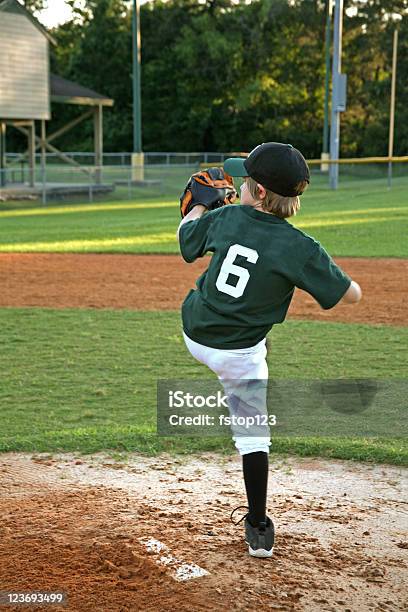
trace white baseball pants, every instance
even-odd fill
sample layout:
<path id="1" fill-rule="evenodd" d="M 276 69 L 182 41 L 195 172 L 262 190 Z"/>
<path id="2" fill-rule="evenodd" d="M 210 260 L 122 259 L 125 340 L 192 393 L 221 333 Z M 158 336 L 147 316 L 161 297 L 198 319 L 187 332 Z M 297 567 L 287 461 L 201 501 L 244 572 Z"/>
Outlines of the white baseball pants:
<path id="1" fill-rule="evenodd" d="M 216 375 L 225 388 L 228 381 L 249 379 L 266 381 L 268 377 L 268 368 L 266 360 L 266 338 L 252 347 L 240 349 L 217 349 L 200 344 L 192 340 L 183 332 L 185 343 L 192 356 L 198 361 L 209 367 Z M 270 437 L 261 437 L 240 435 L 232 437 L 240 455 L 261 451 L 269 453 L 269 447 L 271 443 Z M 259 413 L 266 413 L 266 385 L 265 393 L 258 397 L 257 401 L 261 403 Z"/>

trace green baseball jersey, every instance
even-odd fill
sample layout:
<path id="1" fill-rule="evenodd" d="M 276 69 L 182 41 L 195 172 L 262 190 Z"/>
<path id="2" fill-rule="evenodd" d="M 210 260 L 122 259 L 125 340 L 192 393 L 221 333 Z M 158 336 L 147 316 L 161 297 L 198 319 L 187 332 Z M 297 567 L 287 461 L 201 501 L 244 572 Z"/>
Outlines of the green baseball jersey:
<path id="1" fill-rule="evenodd" d="M 248 205 L 228 205 L 204 214 L 201 218 L 190 221 L 181 226 L 179 233 L 180 250 L 185 261 L 190 263 L 208 252 L 213 253 L 208 268 L 197 280 L 197 289 L 190 291 L 182 304 L 182 317 L 184 332 L 193 340 L 210 347 L 225 349 L 247 348 L 262 340 L 274 324 L 284 322 L 296 286 L 312 295 L 325 310 L 334 307 L 350 286 L 351 280 L 335 263 L 318 241 L 277 216 L 259 211 Z"/>

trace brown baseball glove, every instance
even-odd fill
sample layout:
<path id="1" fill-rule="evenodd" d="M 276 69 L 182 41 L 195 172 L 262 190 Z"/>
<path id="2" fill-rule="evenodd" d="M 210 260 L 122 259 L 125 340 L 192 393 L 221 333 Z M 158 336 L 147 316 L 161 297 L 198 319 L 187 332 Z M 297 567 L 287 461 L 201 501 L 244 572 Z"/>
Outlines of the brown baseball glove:
<path id="1" fill-rule="evenodd" d="M 219 167 L 214 167 L 197 172 L 191 176 L 183 193 L 180 199 L 180 210 L 182 218 L 186 216 L 192 209 L 195 205 L 200 204 L 205 206 L 209 211 L 231 203 L 235 202 L 237 198 L 237 192 L 234 186 L 232 177 L 224 172 L 223 168 Z"/>

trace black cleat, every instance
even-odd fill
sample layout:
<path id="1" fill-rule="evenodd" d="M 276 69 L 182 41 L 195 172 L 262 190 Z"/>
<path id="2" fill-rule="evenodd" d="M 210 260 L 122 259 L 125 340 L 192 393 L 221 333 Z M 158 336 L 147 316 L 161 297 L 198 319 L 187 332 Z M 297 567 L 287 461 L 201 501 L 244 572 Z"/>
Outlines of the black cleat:
<path id="1" fill-rule="evenodd" d="M 231 521 L 236 525 L 245 519 L 245 540 L 248 545 L 248 551 L 251 556 L 262 558 L 272 557 L 274 544 L 274 525 L 272 520 L 268 517 L 256 527 L 252 526 L 248 519 L 248 513 L 243 516 L 238 522 L 233 522 L 232 517 L 233 513 L 241 507 L 237 507 L 231 514 Z"/>

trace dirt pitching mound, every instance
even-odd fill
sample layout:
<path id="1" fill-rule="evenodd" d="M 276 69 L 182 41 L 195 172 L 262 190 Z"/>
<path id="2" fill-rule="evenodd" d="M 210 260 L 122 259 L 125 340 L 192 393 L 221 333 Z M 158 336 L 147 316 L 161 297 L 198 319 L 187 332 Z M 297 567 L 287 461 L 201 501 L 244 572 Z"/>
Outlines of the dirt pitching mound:
<path id="1" fill-rule="evenodd" d="M 195 281 L 208 265 L 207 257 L 189 265 L 176 255 L 41 254 L 4 254 L 0 255 L 0 307 L 25 306 L 63 308 L 67 307 L 106 308 L 120 308 L 146 310 L 178 310 L 190 287 L 194 287 Z M 408 311 L 405 300 L 408 290 L 408 260 L 398 259 L 336 258 L 336 260 L 351 277 L 361 284 L 364 298 L 358 305 L 341 305 L 331 310 L 325 311 L 305 292 L 297 290 L 289 311 L 289 318 L 398 325 L 408 325 Z"/>
<path id="2" fill-rule="evenodd" d="M 57 591 L 66 593 L 68 603 L 65 609 L 76 611 L 129 611 L 274 610 L 343 611 L 406 610 L 408 603 L 407 590 L 404 584 L 407 568 L 406 502 L 402 498 L 408 470 L 396 467 L 359 465 L 339 461 L 292 459 L 283 462 L 271 457 L 269 481 L 269 513 L 274 519 L 277 533 L 273 558 L 265 560 L 248 557 L 241 524 L 236 527 L 229 522 L 230 510 L 245 503 L 240 457 L 221 458 L 208 453 L 192 459 L 168 457 L 147 458 L 132 454 L 120 464 L 102 454 L 79 458 L 69 454 L 50 456 L 9 453 L 0 457 L 0 590 L 19 591 Z M 180 581 L 174 578 L 170 557 L 194 564 L 206 572 L 203 576 Z M 156 554 L 144 544 L 147 537 L 165 546 L 165 555 Z M 12 606 L 6 609 L 18 611 L 22 607 Z"/>

